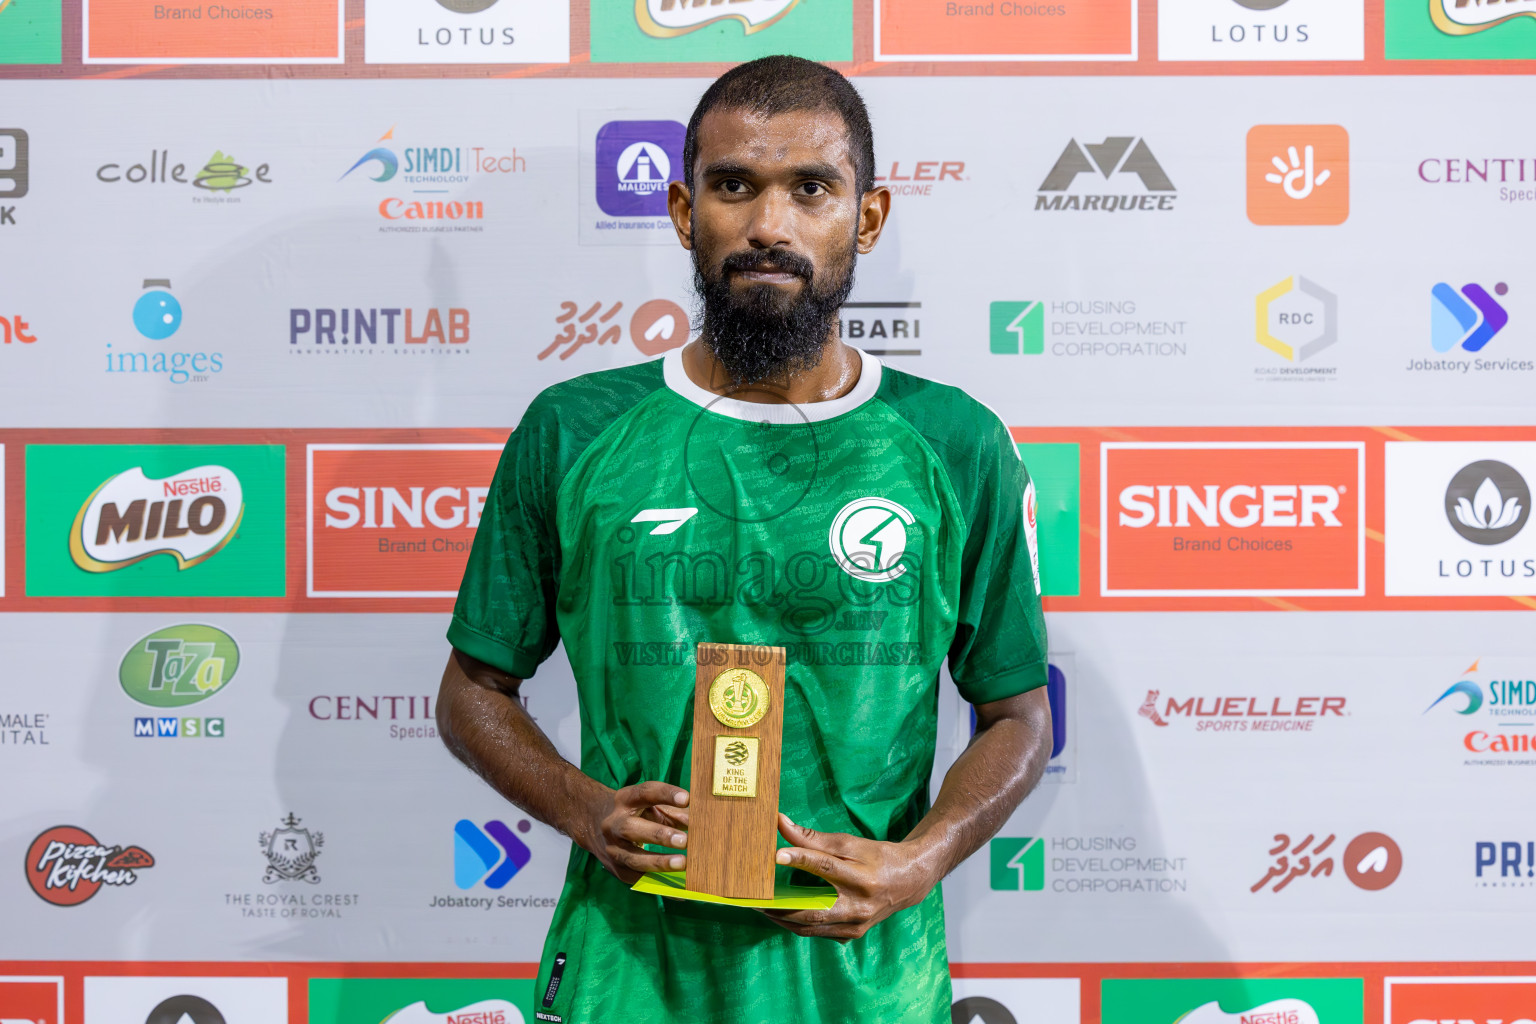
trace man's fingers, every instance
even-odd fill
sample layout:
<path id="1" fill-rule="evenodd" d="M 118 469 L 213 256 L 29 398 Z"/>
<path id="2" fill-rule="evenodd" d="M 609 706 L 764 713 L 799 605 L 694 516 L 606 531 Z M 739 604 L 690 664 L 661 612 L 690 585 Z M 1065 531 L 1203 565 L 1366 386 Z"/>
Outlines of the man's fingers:
<path id="1" fill-rule="evenodd" d="M 689 822 L 689 816 L 687 808 L 677 808 L 664 805 L 653 805 L 645 810 L 640 817 L 679 829 L 687 830 Z"/>
<path id="2" fill-rule="evenodd" d="M 639 873 L 674 871 L 683 870 L 686 865 L 686 857 L 675 854 L 651 854 L 633 847 L 628 847 L 611 844 L 609 848 L 610 855 L 615 864 Z M 627 880 L 632 883 L 639 874 Z"/>
<path id="3" fill-rule="evenodd" d="M 787 847 L 777 850 L 776 860 L 778 864 L 796 867 L 816 875 L 836 886 L 841 882 L 847 883 L 855 881 L 849 864 L 835 857 L 816 850 L 793 847 Z"/>
<path id="4" fill-rule="evenodd" d="M 802 827 L 791 820 L 787 815 L 780 813 L 778 817 L 778 828 L 781 835 L 794 846 L 824 851 L 839 856 L 845 856 L 852 837 L 844 833 L 824 833 Z"/>
<path id="5" fill-rule="evenodd" d="M 618 791 L 616 801 L 631 807 L 654 805 L 684 807 L 688 805 L 688 793 L 679 787 L 657 781 L 647 781 Z"/>
<path id="6" fill-rule="evenodd" d="M 616 836 L 637 846 L 649 844 L 682 849 L 687 845 L 687 834 L 669 825 L 650 821 L 638 816 L 627 816 L 620 819 L 614 829 Z"/>

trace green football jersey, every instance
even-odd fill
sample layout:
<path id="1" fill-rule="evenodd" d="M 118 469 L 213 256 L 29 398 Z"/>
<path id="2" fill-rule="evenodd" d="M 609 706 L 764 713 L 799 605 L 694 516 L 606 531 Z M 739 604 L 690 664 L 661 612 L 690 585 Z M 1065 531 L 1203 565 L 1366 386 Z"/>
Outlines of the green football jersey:
<path id="1" fill-rule="evenodd" d="M 1006 429 L 994 414 L 959 390 L 887 368 L 864 353 L 858 385 L 842 399 L 798 406 L 723 399 L 689 381 L 676 349 L 660 360 L 571 379 L 538 395 L 509 439 L 486 503 L 448 634 L 456 649 L 526 680 L 563 639 L 578 689 L 582 772 L 614 788 L 654 779 L 690 787 L 695 643 L 705 641 L 786 646 L 780 809 L 800 825 L 880 840 L 901 841 L 925 814 L 935 751 L 939 672 L 945 659 L 964 699 L 976 703 L 1011 697 L 1047 682 L 1046 641 L 1039 594 L 1032 486 Z M 714 1022 L 948 1022 L 951 999 L 941 890 L 848 943 L 795 936 L 754 910 L 671 900 L 633 892 L 573 844 L 565 885 L 545 944 L 536 990 L 535 1019 L 576 1024 Z"/>

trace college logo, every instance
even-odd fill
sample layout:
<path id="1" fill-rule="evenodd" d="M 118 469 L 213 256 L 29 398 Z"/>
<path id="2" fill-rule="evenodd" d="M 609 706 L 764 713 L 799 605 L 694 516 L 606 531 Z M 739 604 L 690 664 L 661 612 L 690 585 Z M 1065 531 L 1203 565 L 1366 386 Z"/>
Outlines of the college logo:
<path id="1" fill-rule="evenodd" d="M 838 566 L 850 576 L 868 582 L 889 582 L 903 575 L 909 566 L 902 560 L 908 545 L 908 529 L 916 523 L 913 514 L 898 503 L 880 497 L 864 497 L 848 503 L 836 514 L 829 532 L 829 547 Z"/>
<path id="2" fill-rule="evenodd" d="M 1431 313 L 1431 344 L 1436 352 L 1445 353 L 1459 346 L 1469 352 L 1478 352 L 1508 324 L 1508 312 L 1480 284 L 1468 283 L 1458 291 L 1442 281 L 1432 288 Z M 1508 285 L 1500 281 L 1494 287 L 1494 293 L 1502 297 L 1508 293 Z"/>
<path id="3" fill-rule="evenodd" d="M 1385 990 L 1385 1024 L 1443 1024 L 1446 1020 L 1459 1024 L 1522 1024 L 1531 1020 L 1536 1002 L 1536 978 L 1513 976 L 1437 978 L 1433 977 L 1387 978 Z"/>
<path id="4" fill-rule="evenodd" d="M 1274 860 L 1264 875 L 1250 887 L 1250 892 L 1257 893 L 1267 888 L 1272 893 L 1282 892 L 1295 881 L 1333 876 L 1335 869 L 1335 857 L 1341 857 L 1343 875 L 1358 888 L 1369 891 L 1378 891 L 1391 885 L 1401 873 L 1403 862 L 1402 850 L 1391 837 L 1379 832 L 1367 832 L 1355 837 L 1346 844 L 1337 843 L 1337 835 L 1320 836 L 1312 832 L 1295 841 L 1288 834 L 1275 834 L 1269 854 Z"/>
<path id="5" fill-rule="evenodd" d="M 596 201 L 603 213 L 618 217 L 667 217 L 667 186 L 675 178 L 679 180 L 683 177 L 682 158 L 686 127 L 675 121 L 654 120 L 650 121 L 611 121 L 603 125 L 596 135 Z"/>
<path id="6" fill-rule="evenodd" d="M 63 1024 L 63 979 L 59 977 L 37 976 L 0 976 L 0 1020 L 7 1024 Z"/>
<path id="7" fill-rule="evenodd" d="M 642 0 L 635 5 L 635 17 L 640 30 L 649 36 L 665 39 L 683 35 L 722 21 L 734 20 L 740 23 L 743 34 L 751 35 L 773 25 L 795 8 L 800 0 L 733 0 L 735 8 L 725 12 L 705 0 Z"/>
<path id="8" fill-rule="evenodd" d="M 1347 219 L 1349 211 L 1349 142 L 1347 130 L 1337 125 L 1259 125 L 1250 130 L 1247 137 L 1247 209 L 1250 222 L 1260 225 L 1338 225 Z"/>
<path id="9" fill-rule="evenodd" d="M 1149 690 L 1137 713 L 1158 728 L 1166 728 L 1181 718 L 1195 723 L 1196 732 L 1311 732 L 1316 722 L 1329 716 L 1348 715 L 1346 697 L 1273 697 L 1269 698 L 1230 696 L 1188 697 L 1182 700 L 1172 696 L 1164 698 L 1160 690 Z"/>
<path id="10" fill-rule="evenodd" d="M 122 887 L 138 881 L 136 872 L 155 866 L 154 857 L 138 846 L 105 846 L 87 831 L 73 826 L 56 826 L 42 832 L 33 840 L 26 854 L 25 873 L 32 890 L 42 899 L 57 906 L 74 906 L 91 899 L 104 886 Z"/>
<path id="11" fill-rule="evenodd" d="M 320 444 L 308 446 L 307 594 L 311 597 L 455 597 L 478 528 L 502 446 L 498 444 Z"/>
<path id="12" fill-rule="evenodd" d="M 534 979 L 336 979 L 314 978 L 309 981 L 310 1024 L 429 1024 L 524 1024 L 525 1018 L 519 1007 L 534 1005 Z"/>
<path id="13" fill-rule="evenodd" d="M 299 827 L 300 820 L 291 813 L 271 832 L 261 832 L 259 840 L 261 849 L 267 860 L 267 867 L 262 880 L 266 885 L 282 881 L 303 881 L 314 885 L 321 880 L 314 865 L 324 844 L 324 834 Z"/>
<path id="14" fill-rule="evenodd" d="M 239 648 L 232 636 L 210 625 L 188 624 L 162 628 L 135 642 L 120 662 L 119 679 L 125 693 L 139 703 L 160 708 L 180 707 L 201 702 L 219 692 L 233 679 L 240 662 Z"/>
<path id="15" fill-rule="evenodd" d="M 454 826 L 454 874 L 456 886 L 462 890 L 469 890 L 482 883 L 488 889 L 501 889 L 527 865 L 531 858 L 531 849 L 501 821 L 487 821 L 482 829 L 467 819 L 462 819 Z M 526 834 L 532 826 L 524 819 L 516 827 Z"/>
<path id="16" fill-rule="evenodd" d="M 1359 595 L 1364 593 L 1364 523 L 1360 503 L 1364 485 L 1364 449 L 1361 443 L 1171 443 L 1109 442 L 1101 445 L 1101 585 L 1104 596 L 1208 596 Z"/>
<path id="17" fill-rule="evenodd" d="M 232 193 L 256 185 L 272 184 L 269 164 L 263 163 L 253 167 L 242 163 L 218 149 L 188 178 L 186 164 L 179 162 L 172 167 L 168 150 L 153 150 L 146 161 L 129 164 L 105 163 L 97 169 L 96 176 L 99 181 L 110 184 L 166 184 L 189 185 L 200 192 L 216 192 L 222 194 L 216 198 L 192 193 L 194 202 L 230 202 Z"/>
<path id="18" fill-rule="evenodd" d="M 216 555 L 234 536 L 244 512 L 241 483 L 233 471 L 220 465 L 198 466 L 166 478 L 149 478 L 139 466 L 109 477 L 81 505 L 70 531 L 69 550 L 75 566 L 92 573 L 116 571 L 161 553 L 174 557 L 178 570 L 187 570 Z"/>
<path id="19" fill-rule="evenodd" d="M 1128 211 L 1172 211 L 1177 190 L 1143 138 L 1127 136 L 1106 138 L 1103 142 L 1080 145 L 1074 138 L 1070 141 L 1039 187 L 1035 210 Z M 1130 183 L 1128 191 L 1096 194 L 1079 194 L 1075 189 L 1080 176 L 1086 174 L 1093 180 L 1096 175 L 1125 187 L 1130 178 L 1139 181 L 1139 188 Z"/>
<path id="20" fill-rule="evenodd" d="M 1364 983 L 1361 979 L 1237 978 L 1215 980 L 1173 979 L 1107 979 L 1101 982 L 1102 1024 L 1175 1024 L 1179 1022 L 1213 1024 L 1364 1024 Z"/>
<path id="21" fill-rule="evenodd" d="M 289 352 L 302 355 L 348 353 L 373 353 L 381 344 L 387 347 L 401 343 L 401 347 L 384 349 L 397 354 L 459 355 L 467 352 L 470 339 L 470 311 L 457 307 L 414 309 L 409 307 L 379 308 L 333 307 L 289 309 Z M 309 341 L 309 345 L 299 348 L 301 341 Z"/>

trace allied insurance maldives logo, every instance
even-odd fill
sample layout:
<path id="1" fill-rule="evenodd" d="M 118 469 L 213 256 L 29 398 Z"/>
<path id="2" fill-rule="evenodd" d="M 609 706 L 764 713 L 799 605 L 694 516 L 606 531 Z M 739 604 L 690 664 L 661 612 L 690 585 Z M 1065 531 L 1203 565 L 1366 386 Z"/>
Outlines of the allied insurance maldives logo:
<path id="1" fill-rule="evenodd" d="M 1113 442 L 1101 446 L 1101 585 L 1104 596 L 1263 596 L 1356 595 L 1364 594 L 1364 445 L 1356 442 L 1192 443 Z"/>
<path id="2" fill-rule="evenodd" d="M 38 596 L 280 596 L 284 591 L 283 542 L 283 450 L 281 446 L 196 446 L 41 445 L 27 447 L 27 593 Z"/>
<path id="3" fill-rule="evenodd" d="M 92 899 L 104 887 L 124 887 L 137 882 L 137 872 L 155 866 L 154 856 L 139 846 L 104 845 L 89 832 L 75 826 L 60 825 L 43 831 L 31 843 L 26 854 L 25 869 L 27 880 L 33 891 L 43 900 L 56 906 L 74 906 Z"/>

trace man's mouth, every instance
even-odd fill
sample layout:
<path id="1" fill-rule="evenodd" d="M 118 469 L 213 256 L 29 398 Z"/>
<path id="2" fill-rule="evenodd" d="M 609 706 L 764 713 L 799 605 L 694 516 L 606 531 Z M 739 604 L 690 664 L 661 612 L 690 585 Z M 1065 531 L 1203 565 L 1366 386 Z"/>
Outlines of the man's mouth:
<path id="1" fill-rule="evenodd" d="M 800 281 L 799 275 L 786 271 L 770 268 L 758 268 L 760 269 L 736 271 L 735 275 L 738 279 L 748 283 L 756 283 L 778 285 L 787 285 Z"/>

